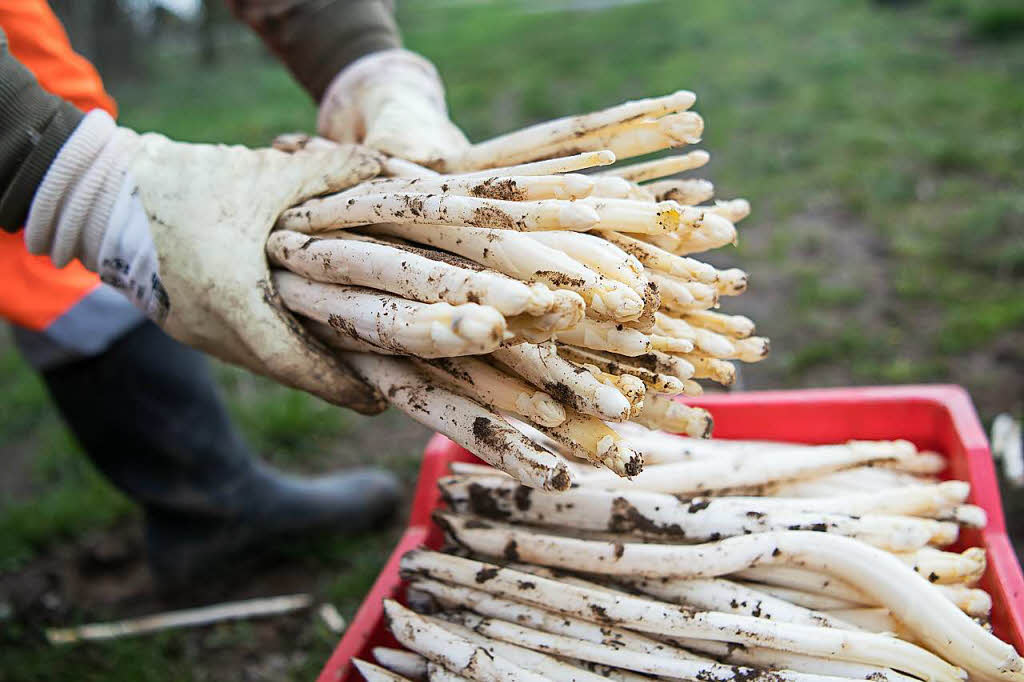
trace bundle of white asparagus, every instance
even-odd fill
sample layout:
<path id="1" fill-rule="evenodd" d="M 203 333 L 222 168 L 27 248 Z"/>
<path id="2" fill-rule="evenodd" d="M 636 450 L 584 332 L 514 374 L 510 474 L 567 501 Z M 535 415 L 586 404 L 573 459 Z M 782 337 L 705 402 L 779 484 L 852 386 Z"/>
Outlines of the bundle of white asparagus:
<path id="1" fill-rule="evenodd" d="M 728 385 L 736 378 L 732 361 L 758 362 L 768 351 L 768 340 L 754 335 L 754 323 L 746 317 L 716 312 L 721 297 L 739 295 L 747 286 L 747 275 L 739 269 L 718 269 L 689 255 L 737 242 L 734 224 L 750 212 L 744 199 L 703 205 L 713 194 L 711 183 L 698 179 L 662 179 L 707 163 L 708 154 L 698 151 L 581 174 L 622 159 L 699 141 L 704 121 L 689 109 L 695 96 L 685 91 L 537 125 L 475 145 L 440 173 L 392 158 L 384 163 L 388 175 L 285 211 L 266 245 L 281 299 L 313 332 L 394 405 L 532 487 L 560 491 L 569 488 L 574 474 L 545 447 L 538 447 L 521 431 L 539 428 L 557 448 L 625 477 L 641 472 L 644 457 L 614 425 L 631 421 L 646 427 L 707 438 L 712 427 L 708 413 L 673 399 L 702 393 L 700 378 Z M 277 141 L 280 148 L 333 144 L 321 139 L 290 136 Z"/>
<path id="2" fill-rule="evenodd" d="M 987 627 L 992 598 L 976 585 L 987 567 L 983 549 L 949 550 L 961 527 L 983 527 L 986 514 L 968 502 L 968 483 L 937 480 L 945 459 L 903 441 L 863 442 L 816 446 L 768 442 L 702 441 L 648 431 L 643 442 L 653 464 L 632 482 L 599 474 L 578 477 L 579 486 L 560 494 L 530 489 L 490 467 L 459 464 L 439 484 L 448 509 L 434 515 L 450 542 L 444 553 L 417 549 L 402 558 L 409 608 L 391 600 L 384 604 L 392 633 L 407 650 L 375 649 L 378 666 L 356 661 L 366 680 L 551 680 L 576 682 L 665 680 L 805 682 L 851 680 L 1024 680 L 1024 660 Z M 709 488 L 740 493 L 707 496 Z"/>

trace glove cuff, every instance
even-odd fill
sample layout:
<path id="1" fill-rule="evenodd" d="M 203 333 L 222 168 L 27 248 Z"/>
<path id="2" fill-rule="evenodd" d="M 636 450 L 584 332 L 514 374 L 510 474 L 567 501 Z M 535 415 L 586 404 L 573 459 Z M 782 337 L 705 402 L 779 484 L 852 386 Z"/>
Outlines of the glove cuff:
<path id="1" fill-rule="evenodd" d="M 100 154 L 116 129 L 115 121 L 105 111 L 97 109 L 85 116 L 61 148 L 43 178 L 30 205 L 25 227 L 25 239 L 28 252 L 35 254 L 49 254 L 55 242 L 57 225 L 66 200 L 89 168 Z"/>
<path id="2" fill-rule="evenodd" d="M 331 81 L 320 104 L 317 126 L 318 132 L 325 137 L 340 142 L 358 142 L 363 126 L 358 107 L 361 94 L 376 83 L 398 80 L 406 86 L 418 90 L 425 100 L 440 113 L 448 116 L 443 83 L 435 67 L 430 61 L 415 53 L 404 49 L 390 49 L 372 53 L 354 61 L 345 68 Z"/>
<path id="3" fill-rule="evenodd" d="M 115 200 L 123 183 L 131 152 L 137 144 L 138 136 L 132 131 L 117 127 L 112 118 L 103 110 L 94 110 L 85 116 L 79 126 L 61 149 L 44 178 L 30 207 L 25 230 L 26 246 L 31 253 L 48 253 L 56 267 L 63 267 L 77 257 L 91 270 L 96 271 L 99 247 L 110 220 Z"/>

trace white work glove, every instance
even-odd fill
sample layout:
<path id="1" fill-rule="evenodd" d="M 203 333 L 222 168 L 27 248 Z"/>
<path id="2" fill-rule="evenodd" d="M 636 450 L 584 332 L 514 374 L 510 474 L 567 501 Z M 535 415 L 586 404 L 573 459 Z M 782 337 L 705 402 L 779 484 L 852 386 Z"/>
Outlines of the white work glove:
<path id="1" fill-rule="evenodd" d="M 292 154 L 266 149 L 177 143 L 157 134 L 140 135 L 117 126 L 107 114 L 99 110 L 89 113 L 62 148 L 35 195 L 26 224 L 26 244 L 32 253 L 48 253 L 59 268 L 76 258 L 124 294 L 174 338 L 223 359 L 366 414 L 378 411 L 385 405 L 377 393 L 359 380 L 306 332 L 284 308 L 273 287 L 264 251 L 268 234 L 282 211 L 313 196 L 343 189 L 376 175 L 381 169 L 378 154 L 361 146 L 345 145 L 326 151 L 303 151 Z"/>
<path id="2" fill-rule="evenodd" d="M 392 156 L 435 168 L 442 167 L 446 158 L 457 156 L 470 145 L 464 134 L 449 120 L 443 85 L 435 67 L 427 60 L 417 54 L 401 49 L 390 49 L 366 55 L 343 69 L 330 84 L 321 102 L 318 119 L 318 133 L 336 142 L 364 144 Z"/>

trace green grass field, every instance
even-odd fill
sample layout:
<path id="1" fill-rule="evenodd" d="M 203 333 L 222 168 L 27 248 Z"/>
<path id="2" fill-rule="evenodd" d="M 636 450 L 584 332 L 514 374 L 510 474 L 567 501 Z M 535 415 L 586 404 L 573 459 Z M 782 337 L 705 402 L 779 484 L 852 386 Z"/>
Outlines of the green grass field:
<path id="1" fill-rule="evenodd" d="M 416 2 L 401 3 L 407 44 L 434 60 L 447 80 L 453 117 L 474 140 L 536 121 L 683 88 L 696 91 L 713 162 L 701 175 L 713 180 L 721 198 L 749 198 L 754 212 L 740 227 L 740 247 L 713 256 L 715 263 L 740 265 L 751 273 L 751 290 L 726 308 L 752 315 L 773 342 L 773 355 L 743 372 L 747 388 L 950 381 L 967 386 L 985 418 L 1024 406 L 1024 93 L 1018 78 L 1024 70 L 1024 14 L 1010 2 L 923 2 L 895 10 L 862 0 L 785 2 L 639 2 L 606 9 L 552 10 L 539 2 Z M 40 384 L 6 341 L 0 341 L 0 449 L 5 471 L 0 491 L 0 594 L 14 612 L 0 618 L 0 680 L 216 680 L 310 679 L 337 640 L 311 615 L 56 650 L 42 642 L 40 626 L 123 616 L 166 606 L 148 593 L 68 586 L 65 558 L 88 555 L 96 538 L 138 535 L 135 509 L 93 470 L 60 424 Z M 280 132 L 312 128 L 315 108 L 281 67 L 251 46 L 242 46 L 213 71 L 200 70 L 192 57 L 155 58 L 147 82 L 113 84 L 124 124 L 186 140 L 262 144 Z M 281 466 L 311 472 L 365 461 L 373 451 L 411 483 L 427 432 L 392 414 L 373 420 L 357 417 L 232 369 L 217 368 L 232 411 L 257 451 Z M 310 589 L 351 616 L 394 541 L 395 529 L 387 533 L 281 548 L 290 559 L 283 577 L 238 575 L 228 597 Z"/>

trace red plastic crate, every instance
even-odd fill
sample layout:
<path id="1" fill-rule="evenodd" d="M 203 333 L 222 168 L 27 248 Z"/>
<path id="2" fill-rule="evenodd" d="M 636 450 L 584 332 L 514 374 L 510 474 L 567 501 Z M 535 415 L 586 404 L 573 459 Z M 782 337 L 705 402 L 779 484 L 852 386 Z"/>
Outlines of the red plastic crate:
<path id="1" fill-rule="evenodd" d="M 709 396 L 687 402 L 708 409 L 715 419 L 715 438 L 782 440 L 807 443 L 832 443 L 855 439 L 907 439 L 921 447 L 947 454 L 950 464 L 944 476 L 971 482 L 971 502 L 986 509 L 989 525 L 983 530 L 964 529 L 961 544 L 986 547 L 989 567 L 980 585 L 993 597 L 992 623 L 996 634 L 1024 652 L 1024 576 L 1007 536 L 996 477 L 986 437 L 966 391 L 957 386 L 906 386 L 894 387 L 757 392 Z M 318 682 L 354 682 L 360 678 L 350 663 L 353 656 L 373 661 L 370 650 L 375 646 L 396 646 L 384 623 L 381 601 L 386 597 L 403 598 L 397 564 L 403 553 L 417 546 L 439 547 L 442 535 L 430 522 L 430 513 L 441 505 L 436 480 L 447 474 L 450 461 L 473 461 L 476 457 L 439 434 L 434 436 L 426 447 L 410 521 L 407 530 L 318 678 Z"/>

